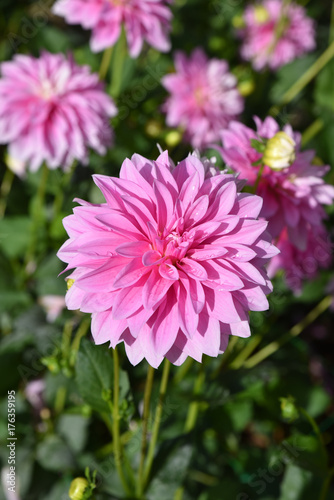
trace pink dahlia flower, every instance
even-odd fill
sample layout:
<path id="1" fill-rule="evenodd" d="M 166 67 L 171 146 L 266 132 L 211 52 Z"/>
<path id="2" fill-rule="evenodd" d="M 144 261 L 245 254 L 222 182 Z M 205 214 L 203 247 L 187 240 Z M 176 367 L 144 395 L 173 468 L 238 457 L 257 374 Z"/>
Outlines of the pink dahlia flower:
<path id="1" fill-rule="evenodd" d="M 241 52 L 242 57 L 246 60 L 252 62 L 253 66 L 257 71 L 267 67 L 274 70 L 292 61 L 307 52 L 312 51 L 315 47 L 315 32 L 313 20 L 307 17 L 303 7 L 294 3 L 286 3 L 282 0 L 266 0 L 261 3 L 248 6 L 245 11 L 243 17 L 244 28 L 240 29 L 239 34 L 243 41 Z"/>
<path id="2" fill-rule="evenodd" d="M 333 247 L 330 241 L 329 235 L 322 225 L 317 228 L 308 228 L 306 249 L 303 251 L 299 250 L 289 239 L 287 231 L 283 230 L 277 241 L 277 247 L 280 249 L 281 253 L 274 257 L 271 261 L 268 267 L 268 273 L 271 278 L 279 271 L 283 269 L 287 285 L 297 294 L 301 291 L 303 279 L 311 280 L 315 278 L 321 268 L 327 268 L 331 264 Z"/>
<path id="3" fill-rule="evenodd" d="M 219 139 L 221 130 L 227 126 L 230 120 L 237 117 L 243 110 L 244 105 L 243 100 L 237 88 L 237 80 L 229 71 L 228 63 L 223 60 L 213 59 L 209 60 L 201 49 L 197 49 L 188 57 L 183 52 L 178 52 L 175 57 L 176 73 L 166 75 L 162 80 L 162 84 L 169 91 L 170 95 L 164 106 L 167 116 L 167 125 L 173 127 L 182 126 L 185 130 L 185 136 L 194 148 L 203 148 Z"/>
<path id="4" fill-rule="evenodd" d="M 215 173 L 208 163 L 191 155 L 175 167 L 165 151 L 156 161 L 150 161 L 138 155 L 124 161 L 118 178 L 95 175 L 94 180 L 106 199 L 106 203 L 96 205 L 78 200 L 81 206 L 74 208 L 74 213 L 63 220 L 70 238 L 58 252 L 59 258 L 68 264 L 67 269 L 75 269 L 68 278 L 69 290 L 66 297 L 67 307 L 92 313 L 92 333 L 96 344 L 110 342 L 111 348 L 123 341 L 130 361 L 135 365 L 144 358 L 155 368 L 165 357 L 179 366 L 189 355 L 200 362 L 203 354 L 216 356 L 225 350 L 230 334 L 245 337 L 250 336 L 248 310 L 262 311 L 268 308 L 266 296 L 272 288 L 263 266 L 278 250 L 268 241 L 269 235 L 265 232 L 267 223 L 256 219 L 263 203 L 260 197 L 239 192 L 235 176 L 224 173 Z"/>
<path id="5" fill-rule="evenodd" d="M 58 0 L 53 7 L 53 13 L 64 17 L 69 24 L 80 24 L 86 29 L 92 29 L 91 46 L 92 52 L 99 52 L 108 47 L 113 46 L 120 37 L 123 24 L 125 29 L 129 50 L 131 57 L 137 57 L 141 51 L 145 40 L 159 51 L 166 52 L 171 48 L 168 36 L 172 14 L 168 5 L 174 0 Z"/>
<path id="6" fill-rule="evenodd" d="M 323 178 L 330 167 L 313 165 L 314 151 L 310 150 L 303 152 L 299 151 L 300 139 L 300 134 L 293 132 L 291 126 L 285 125 L 284 132 L 296 143 L 295 158 L 291 165 L 277 171 L 265 165 L 257 186 L 257 194 L 263 198 L 263 206 L 260 216 L 269 221 L 268 230 L 274 238 L 279 238 L 279 247 L 281 251 L 281 255 L 272 260 L 271 269 L 282 267 L 286 269 L 292 259 L 291 255 L 301 258 L 306 253 L 312 253 L 316 244 L 314 235 L 319 235 L 319 241 L 325 239 L 323 230 L 318 230 L 326 216 L 323 205 L 332 205 L 334 197 L 334 187 L 325 183 Z M 274 137 L 279 131 L 279 126 L 273 118 L 269 117 L 262 122 L 259 118 L 255 117 L 257 132 L 238 122 L 232 122 L 228 128 L 222 132 L 223 147 L 219 149 L 227 165 L 240 174 L 241 178 L 247 179 L 248 184 L 254 185 L 259 173 L 262 153 L 258 152 L 253 141 L 260 141 Z M 311 273 L 305 272 L 305 277 L 309 277 Z M 328 262 L 328 258 L 323 260 L 324 265 Z M 284 266 L 285 252 L 288 252 Z M 278 267 L 275 263 L 281 263 Z"/>
<path id="7" fill-rule="evenodd" d="M 88 147 L 94 148 L 99 154 L 105 154 L 107 146 L 111 144 L 112 134 L 108 119 L 116 114 L 116 109 L 112 100 L 104 91 L 97 74 L 92 74 L 87 66 L 77 66 L 71 57 L 67 58 L 61 54 L 56 55 L 45 52 L 38 58 L 19 54 L 12 61 L 1 64 L 0 92 L 0 143 L 9 144 L 9 155 L 17 162 L 23 162 L 35 172 L 44 161 L 50 169 L 60 166 L 69 167 L 75 158 L 85 163 L 88 158 Z"/>

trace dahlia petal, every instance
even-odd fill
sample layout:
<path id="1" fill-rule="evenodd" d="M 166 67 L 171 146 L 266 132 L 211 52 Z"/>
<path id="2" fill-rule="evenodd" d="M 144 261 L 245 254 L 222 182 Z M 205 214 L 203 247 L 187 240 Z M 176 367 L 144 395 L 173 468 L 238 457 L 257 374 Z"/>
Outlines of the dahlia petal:
<path id="1" fill-rule="evenodd" d="M 115 250 L 117 254 L 122 256 L 125 257 L 135 257 L 140 256 L 144 253 L 149 250 L 150 246 L 147 242 L 143 241 L 133 241 L 135 242 L 125 243 L 119 246 L 117 246 Z"/>
<path id="2" fill-rule="evenodd" d="M 207 273 L 205 269 L 200 263 L 193 259 L 191 259 L 184 257 L 186 258 L 183 258 L 179 265 L 180 265 L 181 269 L 189 276 L 194 279 L 204 281 L 208 279 L 208 277 Z"/>
<path id="3" fill-rule="evenodd" d="M 132 260 L 125 265 L 119 272 L 116 277 L 113 283 L 113 288 L 121 288 L 128 287 L 132 285 L 150 271 L 142 264 L 142 258 L 138 257 Z"/>
<path id="4" fill-rule="evenodd" d="M 172 280 L 174 281 L 179 279 L 179 273 L 176 267 L 170 263 L 169 263 L 165 261 L 159 265 L 159 270 L 160 276 L 166 279 Z"/>
<path id="5" fill-rule="evenodd" d="M 173 283 L 171 280 L 168 280 L 160 276 L 158 269 L 154 267 L 151 272 L 143 288 L 143 305 L 145 309 L 152 309 L 165 295 Z"/>
<path id="6" fill-rule="evenodd" d="M 113 290 L 113 282 L 115 278 L 120 271 L 124 266 L 128 264 L 128 260 L 122 257 L 111 257 L 105 264 L 98 268 L 93 270 L 82 276 L 77 279 L 75 285 L 84 290 L 96 292 L 109 292 Z"/>
<path id="7" fill-rule="evenodd" d="M 145 355 L 144 351 L 140 342 L 132 337 L 128 329 L 123 333 L 122 338 L 123 342 L 124 341 L 126 353 L 129 360 L 132 365 L 135 366 L 140 362 L 142 361 Z"/>

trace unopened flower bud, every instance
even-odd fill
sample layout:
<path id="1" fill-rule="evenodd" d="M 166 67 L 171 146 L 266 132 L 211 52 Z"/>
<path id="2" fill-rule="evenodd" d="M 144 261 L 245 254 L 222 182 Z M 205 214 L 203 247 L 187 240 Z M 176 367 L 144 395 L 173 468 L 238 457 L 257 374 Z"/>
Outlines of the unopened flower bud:
<path id="1" fill-rule="evenodd" d="M 290 422 L 292 422 L 298 418 L 299 417 L 299 413 L 297 408 L 295 404 L 295 401 L 293 397 L 290 396 L 286 398 L 280 398 L 281 404 L 281 410 L 283 418 Z"/>
<path id="2" fill-rule="evenodd" d="M 262 160 L 264 164 L 268 166 L 274 170 L 280 170 L 288 167 L 294 162 L 295 158 L 295 151 L 296 143 L 289 135 L 282 131 L 280 131 L 267 141 L 265 150 L 263 156 Z"/>
<path id="3" fill-rule="evenodd" d="M 88 481 L 85 478 L 81 477 L 76 477 L 71 483 L 69 491 L 69 498 L 72 500 L 82 500 L 85 491 L 89 485 Z"/>
<path id="4" fill-rule="evenodd" d="M 269 19 L 269 13 L 267 9 L 264 6 L 260 5 L 256 5 L 254 9 L 254 17 L 256 22 L 260 24 L 262 24 L 266 23 Z"/>

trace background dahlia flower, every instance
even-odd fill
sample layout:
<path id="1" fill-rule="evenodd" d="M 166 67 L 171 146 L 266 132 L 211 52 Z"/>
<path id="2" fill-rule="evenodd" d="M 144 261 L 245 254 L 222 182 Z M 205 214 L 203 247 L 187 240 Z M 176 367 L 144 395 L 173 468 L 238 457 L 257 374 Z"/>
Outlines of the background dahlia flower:
<path id="1" fill-rule="evenodd" d="M 94 53 L 114 45 L 120 36 L 123 24 L 125 29 L 129 50 L 131 57 L 137 57 L 142 50 L 143 42 L 147 41 L 153 47 L 162 52 L 167 52 L 170 48 L 169 33 L 172 14 L 168 5 L 174 0 L 58 0 L 53 7 L 53 12 L 58 15 L 63 16 L 69 24 L 81 24 L 84 29 L 92 29 L 91 48 Z"/>
<path id="2" fill-rule="evenodd" d="M 254 69 L 260 70 L 267 66 L 274 70 L 290 62 L 315 48 L 315 36 L 314 21 L 306 15 L 305 9 L 301 6 L 294 3 L 285 2 L 282 0 L 266 0 L 261 3 L 250 5 L 245 9 L 242 22 L 243 26 L 238 33 L 243 42 L 241 49 L 241 55 L 246 61 L 251 61 Z"/>
<path id="3" fill-rule="evenodd" d="M 322 267 L 329 264 L 329 258 L 318 259 L 317 252 L 313 251 L 315 246 L 313 234 L 317 235 L 322 234 L 322 238 L 326 240 L 323 235 L 326 231 L 322 227 L 323 221 L 327 216 L 322 205 L 332 205 L 334 197 L 334 190 L 333 186 L 326 184 L 323 178 L 330 167 L 311 164 L 316 154 L 311 150 L 300 152 L 300 134 L 294 132 L 289 124 L 283 129 L 296 145 L 292 163 L 285 168 L 274 170 L 265 164 L 257 188 L 257 194 L 263 198 L 263 205 L 260 216 L 269 221 L 268 230 L 274 239 L 278 238 L 281 255 L 275 257 L 271 263 L 271 269 L 286 268 L 292 263 L 293 257 L 300 260 L 301 256 L 306 252 L 314 254 L 314 260 L 319 262 Z M 227 129 L 222 132 L 223 147 L 219 149 L 227 165 L 240 174 L 242 179 L 246 179 L 248 184 L 254 185 L 261 169 L 261 159 L 266 157 L 266 153 L 261 153 L 253 142 L 261 143 L 261 141 L 275 137 L 279 133 L 279 126 L 273 118 L 269 117 L 262 122 L 259 118 L 255 117 L 257 132 L 238 122 L 232 122 Z M 328 250 L 330 256 L 330 245 L 321 245 Z M 294 247 L 295 251 L 288 251 L 289 244 Z M 310 277 L 310 273 L 305 272 L 305 277 Z"/>
<path id="4" fill-rule="evenodd" d="M 208 59 L 202 49 L 195 49 L 189 57 L 184 52 L 177 52 L 175 56 L 175 63 L 176 73 L 169 74 L 162 78 L 162 85 L 171 93 L 164 106 L 164 110 L 167 114 L 167 125 L 173 127 L 182 126 L 185 130 L 185 138 L 191 143 L 193 147 L 201 149 L 219 139 L 221 130 L 227 126 L 230 120 L 237 117 L 243 110 L 244 102 L 237 88 L 237 78 L 230 73 L 228 64 L 225 60 Z"/>
<path id="5" fill-rule="evenodd" d="M 75 158 L 85 163 L 88 158 L 88 147 L 94 149 L 101 155 L 105 154 L 107 146 L 111 144 L 112 134 L 108 119 L 116 114 L 116 108 L 112 100 L 105 92 L 97 74 L 91 74 L 89 67 L 76 65 L 71 56 L 67 58 L 63 55 L 43 52 L 39 58 L 25 55 L 16 55 L 13 61 L 1 63 L 0 94 L 0 143 L 9 145 L 8 154 L 17 162 L 22 162 L 35 172 L 44 161 L 49 168 L 69 167 Z"/>
<path id="6" fill-rule="evenodd" d="M 96 344 L 110 342 L 111 348 L 123 341 L 130 362 L 135 365 L 144 358 L 155 368 L 165 357 L 179 366 L 189 355 L 200 362 L 203 354 L 216 356 L 225 350 L 230 334 L 245 337 L 250 336 L 248 310 L 262 311 L 268 308 L 266 296 L 272 289 L 263 266 L 278 250 L 270 244 L 266 231 L 267 222 L 257 220 L 263 201 L 257 196 L 238 192 L 238 184 L 234 175 L 216 172 L 208 163 L 191 155 L 175 167 L 165 151 L 156 161 L 150 161 L 138 155 L 124 161 L 118 178 L 95 175 L 94 180 L 106 199 L 106 203 L 95 205 L 82 201 L 63 222 L 70 237 L 58 252 L 59 258 L 68 264 L 67 269 L 75 269 L 68 278 L 69 290 L 66 297 L 67 307 L 92 313 L 92 333 Z"/>

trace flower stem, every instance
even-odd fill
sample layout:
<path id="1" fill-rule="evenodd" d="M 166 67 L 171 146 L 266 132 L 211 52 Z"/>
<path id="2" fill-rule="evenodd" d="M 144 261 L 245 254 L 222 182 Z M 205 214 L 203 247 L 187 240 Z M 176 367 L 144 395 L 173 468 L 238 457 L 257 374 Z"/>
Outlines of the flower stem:
<path id="1" fill-rule="evenodd" d="M 59 183 L 56 195 L 54 201 L 53 206 L 53 210 L 54 216 L 55 216 L 61 212 L 64 199 L 64 192 L 66 188 L 70 183 L 77 164 L 77 160 L 74 160 L 69 170 L 64 174 L 63 174 Z"/>
<path id="2" fill-rule="evenodd" d="M 303 132 L 302 137 L 301 143 L 302 147 L 304 146 L 314 137 L 323 129 L 324 125 L 324 123 L 322 119 L 318 118 Z"/>
<path id="3" fill-rule="evenodd" d="M 143 480 L 143 490 L 146 487 L 150 474 L 152 466 L 159 431 L 161 422 L 163 406 L 164 401 L 167 389 L 169 375 L 170 369 L 170 363 L 168 359 L 165 359 L 159 393 L 159 400 L 156 409 L 153 426 L 152 434 L 145 466 Z"/>
<path id="4" fill-rule="evenodd" d="M 117 471 L 123 486 L 125 492 L 130 495 L 131 493 L 124 474 L 122 466 L 122 449 L 120 435 L 120 426 L 119 403 L 119 358 L 118 353 L 116 345 L 113 351 L 114 369 L 114 376 L 113 399 L 112 415 L 113 414 L 112 432 L 114 444 L 114 451 L 115 463 Z"/>
<path id="5" fill-rule="evenodd" d="M 193 401 L 189 407 L 184 429 L 185 433 L 192 431 L 195 426 L 198 415 L 199 409 L 199 401 Z M 205 378 L 205 373 L 201 364 L 200 370 L 197 376 L 194 386 L 194 396 L 197 397 L 201 393 L 203 386 Z"/>
<path id="6" fill-rule="evenodd" d="M 321 452 L 323 457 L 324 463 L 328 463 L 328 458 L 326 449 L 320 429 L 316 422 L 311 415 L 309 415 L 307 411 L 305 411 L 303 407 L 298 407 L 298 411 L 303 414 L 310 424 L 314 431 L 318 439 L 321 446 Z"/>
<path id="7" fill-rule="evenodd" d="M 147 375 L 145 387 L 144 398 L 143 420 L 142 425 L 142 433 L 141 454 L 140 463 L 138 472 L 137 493 L 139 499 L 143 493 L 143 475 L 145 458 L 147 443 L 147 438 L 148 424 L 150 409 L 150 403 L 153 385 L 154 373 L 154 368 L 149 365 Z"/>
<path id="8" fill-rule="evenodd" d="M 332 467 L 329 472 L 324 482 L 320 495 L 319 500 L 326 500 L 328 496 L 328 492 L 332 479 L 334 475 L 334 467 Z"/>
<path id="9" fill-rule="evenodd" d="M 264 164 L 261 164 L 260 168 L 259 169 L 257 177 L 255 183 L 253 187 L 253 193 L 256 194 L 257 189 L 261 179 L 264 169 Z"/>
<path id="10" fill-rule="evenodd" d="M 11 190 L 14 178 L 14 173 L 11 169 L 7 168 L 4 175 L 2 183 L 0 189 L 0 219 L 4 217 L 7 205 L 8 196 Z"/>
<path id="11" fill-rule="evenodd" d="M 99 71 L 99 77 L 101 81 L 105 80 L 109 68 L 112 55 L 113 51 L 113 47 L 109 47 L 104 51 Z"/>
<path id="12" fill-rule="evenodd" d="M 123 68 L 127 53 L 126 37 L 124 29 L 123 29 L 120 37 L 115 48 L 115 51 L 113 60 L 113 64 L 112 79 L 110 87 L 110 94 L 116 99 L 119 95 L 121 90 L 122 84 Z"/>
<path id="13" fill-rule="evenodd" d="M 258 334 L 253 336 L 252 336 L 246 344 L 245 346 L 238 354 L 229 366 L 230 369 L 238 369 L 242 366 L 245 361 L 249 357 L 259 344 L 263 338 L 262 335 Z"/>
<path id="14" fill-rule="evenodd" d="M 285 105 L 292 101 L 303 89 L 326 65 L 334 56 L 334 40 L 323 53 L 307 71 L 284 93 L 279 102 L 277 106 L 272 107 L 268 114 L 275 116 L 278 114 L 280 106 Z"/>
<path id="15" fill-rule="evenodd" d="M 49 170 L 46 164 L 42 165 L 40 182 L 36 196 L 34 200 L 36 202 L 33 207 L 32 216 L 32 223 L 30 244 L 26 253 L 25 260 L 25 272 L 31 273 L 26 269 L 30 263 L 34 264 L 34 259 L 36 246 L 38 238 L 38 230 L 42 225 L 44 216 L 46 187 L 49 174 Z"/>
<path id="16" fill-rule="evenodd" d="M 327 296 L 308 314 L 301 321 L 291 328 L 289 332 L 276 341 L 272 342 L 251 357 L 242 365 L 246 368 L 252 368 L 269 356 L 274 353 L 282 346 L 293 338 L 299 335 L 308 326 L 319 317 L 322 313 L 326 311 L 331 304 L 333 300 L 331 296 Z"/>

